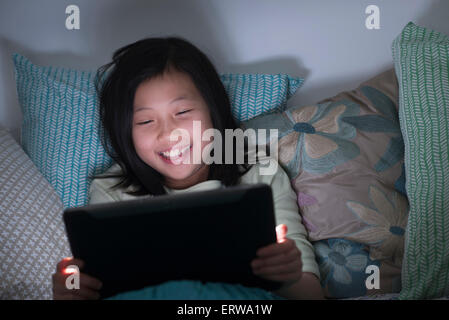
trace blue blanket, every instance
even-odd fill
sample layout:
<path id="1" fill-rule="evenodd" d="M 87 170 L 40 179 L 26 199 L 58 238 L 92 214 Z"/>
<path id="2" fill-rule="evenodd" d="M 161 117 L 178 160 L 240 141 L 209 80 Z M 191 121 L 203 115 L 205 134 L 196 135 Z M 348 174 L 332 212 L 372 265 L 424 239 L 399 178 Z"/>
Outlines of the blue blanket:
<path id="1" fill-rule="evenodd" d="M 204 283 L 200 281 L 182 280 L 184 281 L 169 281 L 159 285 L 146 287 L 139 290 L 124 292 L 108 298 L 106 300 L 283 300 L 283 298 L 263 289 L 247 287 L 238 284 L 216 283 L 210 282 Z"/>

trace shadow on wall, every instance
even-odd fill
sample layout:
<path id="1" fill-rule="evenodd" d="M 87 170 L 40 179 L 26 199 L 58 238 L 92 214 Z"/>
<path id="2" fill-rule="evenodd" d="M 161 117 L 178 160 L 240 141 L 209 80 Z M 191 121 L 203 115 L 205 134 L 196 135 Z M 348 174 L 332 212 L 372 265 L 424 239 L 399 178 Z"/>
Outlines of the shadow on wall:
<path id="1" fill-rule="evenodd" d="M 434 30 L 445 34 L 449 36 L 449 1 L 445 0 L 438 0 L 433 2 L 431 6 L 429 6 L 428 10 L 422 14 L 416 19 L 415 24 L 425 27 L 430 28 Z M 445 20 L 444 24 L 440 23 Z"/>
<path id="2" fill-rule="evenodd" d="M 355 89 L 360 83 L 369 79 L 389 69 L 394 67 L 392 56 L 391 61 L 386 64 L 377 66 L 375 73 L 367 75 L 355 75 L 351 77 L 346 76 L 344 79 L 340 78 L 328 78 L 324 81 L 320 82 L 319 86 L 308 88 L 306 88 L 308 97 L 322 97 L 318 99 L 314 98 L 314 99 L 305 98 L 304 90 L 300 90 L 290 100 L 288 105 L 302 105 L 320 102 L 328 97 L 322 96 L 322 92 L 334 92 L 334 96 L 340 92 Z M 418 25 L 432 29 L 445 34 L 449 36 L 449 0 L 432 0 L 425 11 L 418 13 L 418 15 L 415 19 L 411 19 L 406 22 L 411 21 Z M 398 34 L 399 35 L 405 25 L 405 24 L 398 29 L 396 34 L 391 34 L 391 42 L 389 45 L 388 49 L 391 50 L 391 44 Z M 416 0 L 414 2 L 410 1 L 410 5 L 417 5 Z M 307 77 L 305 82 L 307 85 Z M 332 97 L 332 94 L 327 96 Z"/>
<path id="3" fill-rule="evenodd" d="M 225 68 L 225 73 L 257 73 L 274 74 L 283 73 L 288 74 L 292 76 L 300 76 L 306 78 L 310 71 L 304 67 L 301 60 L 296 57 L 290 57 L 286 56 L 284 57 L 274 57 L 270 59 L 266 60 L 256 61 L 251 63 L 241 64 L 236 64 L 230 65 Z"/>

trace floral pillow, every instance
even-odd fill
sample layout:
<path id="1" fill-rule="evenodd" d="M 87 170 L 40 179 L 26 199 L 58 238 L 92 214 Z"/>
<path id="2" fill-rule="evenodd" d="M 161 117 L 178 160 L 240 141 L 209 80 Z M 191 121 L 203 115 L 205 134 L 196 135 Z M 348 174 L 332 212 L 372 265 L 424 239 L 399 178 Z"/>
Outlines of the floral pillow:
<path id="1" fill-rule="evenodd" d="M 397 269 L 396 275 L 400 275 L 400 270 L 404 248 L 404 234 L 407 222 L 408 210 L 408 203 L 405 191 L 404 158 L 404 146 L 398 116 L 398 82 L 393 68 L 361 84 L 357 89 L 342 93 L 313 105 L 293 106 L 284 111 L 259 116 L 241 124 L 244 129 L 278 129 L 278 154 L 280 164 L 286 169 L 297 195 L 302 218 L 312 242 L 330 239 L 346 239 L 365 246 L 369 252 L 369 259 L 382 263 L 387 262 Z"/>
<path id="2" fill-rule="evenodd" d="M 359 297 L 369 295 L 389 293 L 398 293 L 401 288 L 401 269 L 387 260 L 377 260 L 370 257 L 369 248 L 362 244 L 344 239 L 329 239 L 315 242 L 314 245 L 316 256 L 321 275 L 321 284 L 324 290 L 325 296 L 333 298 L 344 298 Z"/>

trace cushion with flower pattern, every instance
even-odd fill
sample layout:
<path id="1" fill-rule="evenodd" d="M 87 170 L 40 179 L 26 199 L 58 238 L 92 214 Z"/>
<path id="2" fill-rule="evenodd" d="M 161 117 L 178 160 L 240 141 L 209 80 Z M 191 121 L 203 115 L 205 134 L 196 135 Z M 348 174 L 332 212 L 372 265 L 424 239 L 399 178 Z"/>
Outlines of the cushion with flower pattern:
<path id="1" fill-rule="evenodd" d="M 290 178 L 298 198 L 298 203 L 303 222 L 308 230 L 312 242 L 329 239 L 347 239 L 368 247 L 370 260 L 386 261 L 400 270 L 404 248 L 404 232 L 407 224 L 408 204 L 405 189 L 404 160 L 404 146 L 398 116 L 398 82 L 393 68 L 363 83 L 356 89 L 344 92 L 313 105 L 292 106 L 282 112 L 276 112 L 259 116 L 240 124 L 245 129 L 278 129 L 278 155 L 280 164 L 284 167 Z M 257 141 L 262 144 L 267 142 Z"/>
<path id="2" fill-rule="evenodd" d="M 370 257 L 369 248 L 365 245 L 345 239 L 329 239 L 315 242 L 314 247 L 321 275 L 321 284 L 324 290 L 325 296 L 340 299 L 399 292 L 401 287 L 400 267 L 393 265 L 389 260 L 377 260 Z"/>

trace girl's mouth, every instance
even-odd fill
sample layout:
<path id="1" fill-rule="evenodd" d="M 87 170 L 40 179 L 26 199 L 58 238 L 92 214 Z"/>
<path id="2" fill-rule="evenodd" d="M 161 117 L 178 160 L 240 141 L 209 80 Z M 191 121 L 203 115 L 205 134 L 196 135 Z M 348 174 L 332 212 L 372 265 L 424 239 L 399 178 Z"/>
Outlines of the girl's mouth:
<path id="1" fill-rule="evenodd" d="M 169 151 L 162 152 L 158 152 L 158 154 L 163 161 L 169 164 L 180 164 L 183 159 L 184 158 L 189 155 L 193 145 L 189 145 L 181 148 L 172 149 Z"/>

